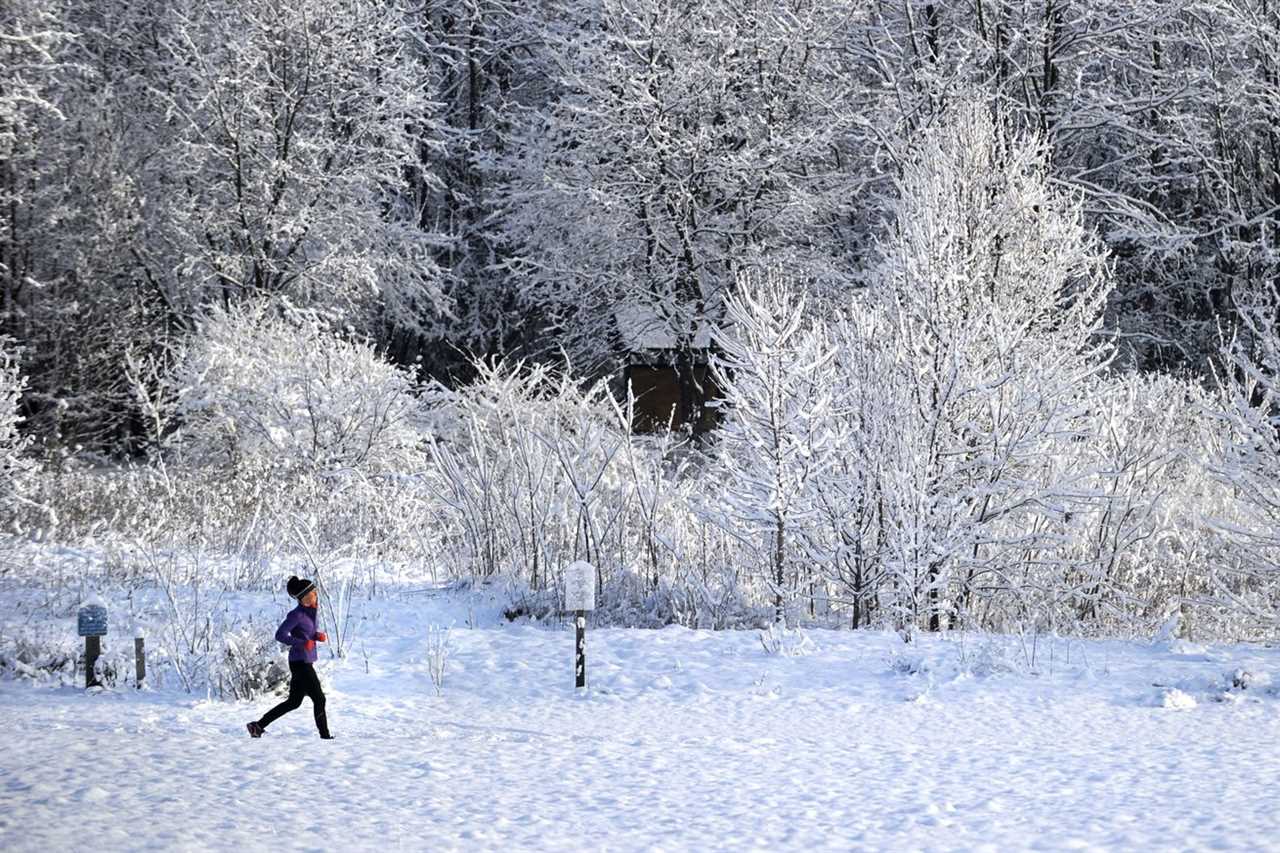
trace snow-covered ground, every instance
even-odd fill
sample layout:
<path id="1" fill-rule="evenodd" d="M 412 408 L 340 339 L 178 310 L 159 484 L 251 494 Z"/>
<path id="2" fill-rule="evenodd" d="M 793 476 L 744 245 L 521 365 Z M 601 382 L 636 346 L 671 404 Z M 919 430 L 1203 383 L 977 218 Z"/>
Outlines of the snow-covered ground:
<path id="1" fill-rule="evenodd" d="M 1034 652 L 1018 638 L 925 637 L 912 649 L 887 633 L 810 631 L 813 648 L 798 656 L 767 655 L 755 632 L 593 629 L 589 633 L 589 691 L 572 689 L 572 630 L 568 627 L 505 623 L 493 614 L 471 614 L 447 596 L 418 594 L 367 602 L 354 655 L 321 665 L 336 741 L 316 739 L 308 704 L 253 741 L 243 727 L 277 700 L 223 702 L 191 697 L 174 689 L 95 691 L 0 681 L 0 851 L 175 849 L 256 850 L 597 849 L 620 850 L 805 849 L 1280 849 L 1280 701 L 1268 683 L 1280 666 L 1277 648 L 1038 640 Z M 436 696 L 429 674 L 423 626 L 455 622 L 443 695 Z"/>

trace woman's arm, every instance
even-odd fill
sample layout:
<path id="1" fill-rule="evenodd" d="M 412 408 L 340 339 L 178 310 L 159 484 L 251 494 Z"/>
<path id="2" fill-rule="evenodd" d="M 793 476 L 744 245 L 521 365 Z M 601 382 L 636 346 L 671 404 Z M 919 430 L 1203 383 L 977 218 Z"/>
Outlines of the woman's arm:
<path id="1" fill-rule="evenodd" d="M 297 647 L 301 646 L 307 642 L 306 638 L 297 637 L 292 634 L 293 630 L 297 625 L 299 615 L 295 611 L 291 611 L 284 621 L 277 630 L 275 637 L 280 643 L 293 647 Z"/>

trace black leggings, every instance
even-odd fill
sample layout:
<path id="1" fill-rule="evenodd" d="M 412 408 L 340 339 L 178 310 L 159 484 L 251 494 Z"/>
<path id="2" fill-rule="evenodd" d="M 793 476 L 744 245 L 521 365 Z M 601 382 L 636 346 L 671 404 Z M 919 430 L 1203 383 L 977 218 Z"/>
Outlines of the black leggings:
<path id="1" fill-rule="evenodd" d="M 325 697 L 318 677 L 312 663 L 289 661 L 291 676 L 288 698 L 267 712 L 258 723 L 264 730 L 275 720 L 301 706 L 304 697 L 310 697 L 312 701 L 316 726 L 320 734 L 325 737 L 329 736 L 325 707 Z"/>

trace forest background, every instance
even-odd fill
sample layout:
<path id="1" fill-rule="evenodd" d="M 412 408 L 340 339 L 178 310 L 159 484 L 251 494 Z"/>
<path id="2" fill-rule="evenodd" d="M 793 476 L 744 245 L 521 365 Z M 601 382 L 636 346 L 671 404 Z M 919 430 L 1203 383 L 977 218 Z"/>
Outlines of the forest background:
<path id="1" fill-rule="evenodd" d="M 1182 635 L 1245 640 L 1274 634 L 1280 504 L 1276 226 L 1280 219 L 1280 11 L 1271 0 L 920 3 L 642 0 L 411 2 L 404 0 L 1 0 L 0 19 L 0 329 L 4 336 L 0 413 L 6 546 L 0 573 L 22 585 L 56 542 L 91 549 L 102 582 L 165 589 L 177 646 L 221 648 L 199 591 L 215 575 L 224 592 L 277 587 L 281 562 L 319 576 L 333 605 L 378 582 L 380 567 L 416 564 L 443 578 L 507 583 L 516 613 L 556 612 L 563 566 L 582 558 L 598 567 L 601 621 L 710 627 L 799 623 L 1131 636 L 1165 626 Z M 715 428 L 635 434 L 622 371 L 636 355 L 627 317 L 650 323 L 689 397 L 706 352 L 722 396 Z M 78 592 L 54 586 L 53 611 L 75 606 Z"/>

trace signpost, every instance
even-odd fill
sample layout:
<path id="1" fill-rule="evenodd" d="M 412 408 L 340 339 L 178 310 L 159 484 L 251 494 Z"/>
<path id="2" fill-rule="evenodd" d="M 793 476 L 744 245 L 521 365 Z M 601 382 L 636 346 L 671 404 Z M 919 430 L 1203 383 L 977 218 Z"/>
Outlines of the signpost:
<path id="1" fill-rule="evenodd" d="M 100 638 L 107 633 L 107 609 L 97 597 L 92 597 L 78 610 L 78 634 L 85 638 L 85 684 L 86 688 L 100 684 L 95 677 L 95 666 L 101 652 Z"/>
<path id="2" fill-rule="evenodd" d="M 570 564 L 565 570 L 565 610 L 575 612 L 575 688 L 586 688 L 585 638 L 586 612 L 595 609 L 596 569 L 588 563 L 580 561 Z"/>
<path id="3" fill-rule="evenodd" d="M 145 638 L 141 629 L 135 630 L 135 651 L 136 679 L 135 683 L 137 688 L 141 689 L 144 683 L 146 674 L 145 655 Z"/>

